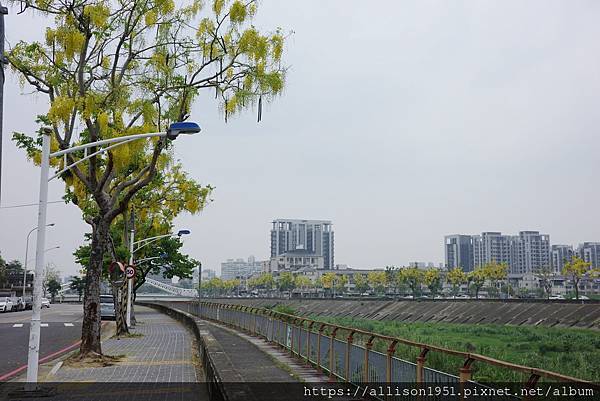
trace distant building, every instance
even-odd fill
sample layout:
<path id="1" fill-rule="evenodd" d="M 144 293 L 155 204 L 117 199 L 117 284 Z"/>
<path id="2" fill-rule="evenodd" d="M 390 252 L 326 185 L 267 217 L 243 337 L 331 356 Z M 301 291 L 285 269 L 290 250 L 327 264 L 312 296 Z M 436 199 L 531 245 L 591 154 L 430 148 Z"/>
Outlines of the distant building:
<path id="1" fill-rule="evenodd" d="M 591 268 L 600 268 L 600 242 L 584 242 L 578 246 L 577 251 L 577 255 L 586 262 L 591 263 Z"/>
<path id="2" fill-rule="evenodd" d="M 568 245 L 551 245 L 551 264 L 553 272 L 560 275 L 565 263 L 571 261 L 574 255 L 574 251 L 572 246 Z"/>
<path id="3" fill-rule="evenodd" d="M 499 232 L 484 232 L 480 235 L 476 235 L 472 237 L 473 249 L 473 267 L 482 266 L 490 262 L 502 263 L 506 263 L 510 265 L 510 251 L 511 237 L 507 235 L 503 235 Z"/>
<path id="4" fill-rule="evenodd" d="M 298 250 L 294 251 L 289 251 L 277 256 L 271 258 L 268 267 L 268 272 L 283 270 L 297 270 L 303 268 L 320 269 L 324 269 L 324 258 L 313 253 L 302 250 Z"/>
<path id="5" fill-rule="evenodd" d="M 240 279 L 244 279 L 262 271 L 262 264 L 256 261 L 254 257 L 250 256 L 248 260 L 240 259 L 229 259 L 226 261 L 221 263 L 221 277 L 223 280 Z"/>
<path id="6" fill-rule="evenodd" d="M 445 265 L 448 269 L 452 269 L 456 267 L 461 267 L 463 271 L 467 272 L 472 271 L 474 267 L 473 252 L 473 240 L 471 235 L 449 235 L 444 237 L 445 247 Z"/>
<path id="7" fill-rule="evenodd" d="M 518 236 L 511 236 L 509 267 L 510 266 L 509 274 L 514 275 L 521 275 L 532 274 L 541 268 L 551 266 L 550 257 L 550 242 L 549 235 L 540 233 L 539 231 L 521 231 Z"/>
<path id="8" fill-rule="evenodd" d="M 323 261 L 323 269 L 333 269 L 335 265 L 334 262 L 334 234 L 331 221 L 325 220 L 317 220 L 277 219 L 272 222 L 271 237 L 271 259 L 293 252 L 299 252 L 309 255 L 314 255 L 315 258 L 322 257 Z"/>
<path id="9" fill-rule="evenodd" d="M 216 271 L 212 269 L 203 269 L 202 272 L 202 280 L 208 280 L 212 279 L 216 277 Z"/>
<path id="10" fill-rule="evenodd" d="M 536 273 L 539 268 L 551 265 L 550 239 L 548 234 L 542 234 L 538 231 L 522 231 L 517 235 L 504 235 L 500 232 L 484 232 L 480 235 L 449 235 L 444 237 L 445 263 L 447 268 L 462 267 L 466 271 L 470 271 L 479 266 L 494 262 L 507 264 L 509 268 L 509 274 L 513 277 Z"/>

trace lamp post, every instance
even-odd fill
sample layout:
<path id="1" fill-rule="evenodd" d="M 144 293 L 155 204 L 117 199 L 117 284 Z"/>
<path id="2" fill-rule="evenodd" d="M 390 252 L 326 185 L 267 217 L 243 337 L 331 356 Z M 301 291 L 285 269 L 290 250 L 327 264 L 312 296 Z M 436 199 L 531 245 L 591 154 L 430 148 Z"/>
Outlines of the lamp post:
<path id="1" fill-rule="evenodd" d="M 108 150 L 138 139 L 157 137 L 165 137 L 172 140 L 181 134 L 194 134 L 200 132 L 200 126 L 192 122 L 179 122 L 172 124 L 166 132 L 160 132 L 130 135 L 102 140 L 72 147 L 52 153 L 50 153 L 50 129 L 44 129 L 42 133 L 42 148 L 39 193 L 38 218 L 38 232 L 36 248 L 36 260 L 33 295 L 33 310 L 30 327 L 29 350 L 28 354 L 27 383 L 37 383 L 39 355 L 41 308 L 42 282 L 42 269 L 44 265 L 44 254 L 46 227 L 46 218 L 48 198 L 48 182 L 80 163 Z M 67 166 L 49 178 L 49 162 L 51 157 L 63 156 L 83 149 L 85 157 Z M 88 149 L 109 145 L 111 145 L 89 154 Z M 37 384 L 26 386 L 28 390 L 37 390 Z"/>
<path id="2" fill-rule="evenodd" d="M 3 125 L 3 99 L 4 91 L 5 75 L 4 66 L 7 61 L 4 54 L 5 30 L 4 15 L 8 14 L 8 9 L 0 3 L 0 200 L 1 198 L 2 168 L 2 147 Z"/>
<path id="3" fill-rule="evenodd" d="M 192 232 L 189 230 L 180 230 L 176 233 L 171 233 L 152 237 L 136 241 L 135 240 L 135 231 L 132 225 L 130 233 L 129 249 L 130 253 L 129 258 L 129 265 L 133 266 L 134 260 L 134 253 L 138 251 L 147 245 L 160 239 L 175 236 L 180 236 L 189 234 Z M 127 300 L 126 323 L 128 327 L 131 325 L 131 321 L 133 282 L 133 277 L 128 279 Z M 135 245 L 140 243 L 144 243 L 143 244 L 134 249 Z"/>
<path id="4" fill-rule="evenodd" d="M 34 227 L 34 228 L 30 230 L 27 236 L 26 245 L 25 259 L 24 264 L 23 285 L 23 290 L 22 295 L 23 299 L 25 297 L 26 277 L 27 272 L 28 254 L 28 245 L 30 236 L 34 231 L 38 229 L 38 227 Z M 56 224 L 52 223 L 51 223 L 46 225 L 48 227 L 52 227 Z"/>

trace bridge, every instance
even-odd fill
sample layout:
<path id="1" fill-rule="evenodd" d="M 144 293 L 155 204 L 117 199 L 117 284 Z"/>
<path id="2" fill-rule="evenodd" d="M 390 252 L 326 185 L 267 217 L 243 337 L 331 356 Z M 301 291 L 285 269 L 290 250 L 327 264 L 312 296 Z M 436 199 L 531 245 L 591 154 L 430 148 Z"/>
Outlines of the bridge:
<path id="1" fill-rule="evenodd" d="M 192 298 L 198 298 L 198 293 L 197 289 L 193 289 L 183 288 L 167 284 L 150 278 L 146 278 L 145 283 L 168 293 L 169 294 L 181 297 Z M 70 290 L 71 281 L 61 285 L 61 288 L 58 293 L 60 295 L 64 294 L 66 291 Z M 139 296 L 142 294 L 138 294 L 138 298 Z"/>

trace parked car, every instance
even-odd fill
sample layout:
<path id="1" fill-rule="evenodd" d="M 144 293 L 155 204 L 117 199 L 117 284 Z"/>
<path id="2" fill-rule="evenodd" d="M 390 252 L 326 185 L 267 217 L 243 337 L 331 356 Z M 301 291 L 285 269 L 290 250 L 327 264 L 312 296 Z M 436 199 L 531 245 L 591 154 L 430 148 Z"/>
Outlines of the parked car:
<path id="1" fill-rule="evenodd" d="M 25 310 L 25 304 L 22 297 L 13 297 L 11 299 L 13 303 L 13 310 L 16 311 L 21 311 Z"/>
<path id="2" fill-rule="evenodd" d="M 548 298 L 551 300 L 564 300 L 565 298 L 564 296 L 560 295 L 552 295 Z"/>
<path id="3" fill-rule="evenodd" d="M 31 296 L 27 296 L 23 298 L 22 297 L 25 310 L 31 310 L 33 306 L 33 301 Z"/>
<path id="4" fill-rule="evenodd" d="M 13 311 L 14 304 L 11 298 L 7 297 L 4 297 L 0 298 L 0 312 L 8 312 Z"/>
<path id="5" fill-rule="evenodd" d="M 114 304 L 113 295 L 108 294 L 106 295 L 100 295 L 100 299 L 101 319 L 110 319 L 115 320 L 115 309 Z"/>
<path id="6" fill-rule="evenodd" d="M 46 298 L 42 298 L 41 301 L 41 308 L 47 307 L 45 308 L 50 308 L 50 301 Z"/>

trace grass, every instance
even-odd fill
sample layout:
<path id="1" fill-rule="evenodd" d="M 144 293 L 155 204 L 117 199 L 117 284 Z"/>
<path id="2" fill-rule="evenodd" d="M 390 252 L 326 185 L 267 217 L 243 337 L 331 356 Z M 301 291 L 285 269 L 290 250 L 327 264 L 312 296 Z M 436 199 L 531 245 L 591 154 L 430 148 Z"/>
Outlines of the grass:
<path id="1" fill-rule="evenodd" d="M 552 371 L 595 382 L 600 382 L 600 333 L 596 330 L 540 327 L 530 326 L 512 326 L 485 324 L 478 325 L 442 323 L 403 323 L 399 322 L 319 316 L 314 319 L 373 332 L 462 351 L 477 353 L 505 361 Z M 483 381 L 523 381 L 523 374 L 481 363 L 474 363 L 473 379 Z M 463 361 L 459 358 L 432 352 L 428 354 L 426 366 L 457 375 L 459 369 Z M 396 356 L 414 363 L 419 350 L 407 346 L 399 346 Z M 375 344 L 376 351 L 385 352 L 386 344 Z"/>

